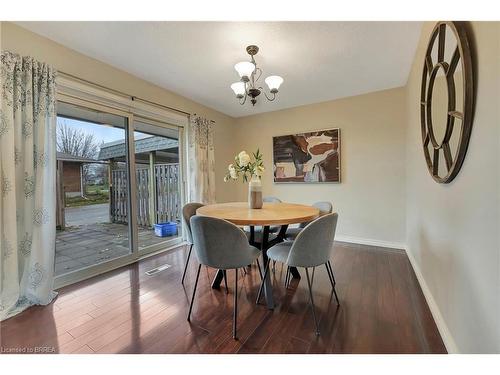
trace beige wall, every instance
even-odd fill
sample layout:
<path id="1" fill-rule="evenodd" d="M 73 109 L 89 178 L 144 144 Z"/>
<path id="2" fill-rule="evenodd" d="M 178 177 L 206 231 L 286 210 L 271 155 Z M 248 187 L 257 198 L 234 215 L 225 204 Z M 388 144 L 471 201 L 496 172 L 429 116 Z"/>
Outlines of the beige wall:
<path id="1" fill-rule="evenodd" d="M 338 238 L 380 241 L 390 245 L 401 246 L 405 240 L 405 172 L 404 168 L 405 110 L 405 89 L 399 88 L 353 97 L 236 119 L 237 136 L 236 143 L 240 148 L 249 151 L 255 151 L 258 146 L 264 155 L 266 171 L 263 180 L 263 195 L 274 195 L 286 201 L 310 204 L 322 200 L 331 201 L 340 216 L 338 227 Z M 272 167 L 272 136 L 336 127 L 341 128 L 341 184 L 273 184 Z M 246 200 L 246 186 L 237 182 L 239 200 Z"/>
<path id="2" fill-rule="evenodd" d="M 419 109 L 421 72 L 426 45 L 434 23 L 429 23 L 424 26 L 419 46 L 407 86 L 407 109 L 408 113 L 406 145 L 407 201 L 407 238 L 408 252 L 414 259 L 414 267 L 419 275 L 435 317 L 449 350 L 464 352 L 500 352 L 500 261 L 499 182 L 500 174 L 499 156 L 500 32 L 500 23 L 472 23 L 477 55 L 477 95 L 475 116 L 471 139 L 466 158 L 460 173 L 451 184 L 436 184 L 428 172 L 422 150 Z"/>
<path id="3" fill-rule="evenodd" d="M 225 161 L 232 157 L 233 150 L 226 146 L 232 144 L 234 137 L 233 118 L 152 84 L 104 63 L 86 56 L 9 22 L 2 22 L 1 40 L 3 49 L 25 55 L 29 55 L 52 65 L 57 69 L 62 71 L 104 86 L 116 90 L 190 113 L 196 113 L 216 121 L 215 133 L 216 185 L 217 201 L 231 201 L 235 199 L 235 191 L 223 185 L 223 179 L 225 172 Z"/>

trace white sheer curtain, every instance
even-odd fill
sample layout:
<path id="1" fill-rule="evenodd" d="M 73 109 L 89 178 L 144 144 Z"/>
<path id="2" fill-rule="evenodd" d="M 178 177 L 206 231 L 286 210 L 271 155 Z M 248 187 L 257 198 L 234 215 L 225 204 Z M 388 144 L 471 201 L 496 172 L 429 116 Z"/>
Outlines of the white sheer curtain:
<path id="1" fill-rule="evenodd" d="M 206 118 L 191 116 L 190 119 L 188 133 L 188 169 L 189 189 L 188 202 L 198 202 L 208 204 L 215 203 L 215 175 L 214 140 L 214 123 Z"/>
<path id="2" fill-rule="evenodd" d="M 0 177 L 1 187 L 0 210 L 0 320 L 3 320 L 35 304 L 49 304 L 54 297 L 53 286 L 55 247 L 55 170 L 56 166 L 55 131 L 56 124 L 55 73 L 52 68 L 29 57 L 24 57 L 5 51 L 1 53 L 0 160 Z"/>

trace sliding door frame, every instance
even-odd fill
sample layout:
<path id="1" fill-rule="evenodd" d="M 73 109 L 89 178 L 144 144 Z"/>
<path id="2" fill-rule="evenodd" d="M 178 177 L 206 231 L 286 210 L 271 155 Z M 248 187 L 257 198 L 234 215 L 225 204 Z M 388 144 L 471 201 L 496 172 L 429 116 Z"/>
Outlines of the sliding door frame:
<path id="1" fill-rule="evenodd" d="M 179 189 L 181 197 L 180 198 L 182 204 L 185 204 L 185 174 L 184 139 L 184 128 L 181 126 L 168 124 L 168 123 L 159 121 L 155 119 L 142 115 L 137 115 L 137 119 L 143 119 L 154 128 L 167 129 L 178 131 L 178 139 L 179 169 L 181 174 L 180 176 Z M 184 242 L 185 234 L 185 230 L 184 225 L 181 225 L 182 231 L 179 236 L 171 239 L 167 239 L 162 243 L 151 245 L 139 251 L 140 255 L 145 255 L 157 252 L 166 247 L 164 246 L 170 247 L 178 245 Z M 135 131 L 141 132 L 141 130 L 137 129 L 134 121 L 133 126 Z"/>
<path id="2" fill-rule="evenodd" d="M 173 249 L 184 241 L 184 227 L 182 234 L 176 238 L 159 244 L 150 246 L 139 252 L 138 239 L 137 214 L 137 184 L 135 176 L 135 143 L 134 134 L 135 128 L 133 108 L 126 109 L 119 105 L 115 106 L 101 103 L 100 102 L 58 92 L 57 101 L 121 116 L 127 119 L 125 131 L 127 159 L 128 203 L 128 229 L 130 254 L 113 259 L 72 272 L 54 277 L 54 288 L 58 288 L 90 278 L 135 262 L 144 258 Z M 184 151 L 185 147 L 184 126 L 176 124 L 172 125 L 167 122 L 159 121 L 160 115 L 151 118 L 147 114 L 139 113 L 138 117 L 143 118 L 154 125 L 160 127 L 176 128 L 179 132 L 179 159 L 181 174 L 180 190 L 181 194 L 181 202 L 185 203 L 185 164 Z"/>

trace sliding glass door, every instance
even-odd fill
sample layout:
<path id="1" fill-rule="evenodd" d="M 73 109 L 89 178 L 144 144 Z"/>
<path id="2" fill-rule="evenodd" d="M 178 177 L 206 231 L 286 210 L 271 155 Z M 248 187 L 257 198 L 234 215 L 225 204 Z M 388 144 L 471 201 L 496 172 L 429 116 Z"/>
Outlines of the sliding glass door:
<path id="1" fill-rule="evenodd" d="M 182 204 L 183 200 L 182 187 L 182 141 L 182 129 L 177 127 L 145 118 L 134 117 L 134 132 L 135 166 L 137 193 L 137 235 L 139 251 L 146 252 L 153 251 L 177 242 L 182 238 Z"/>
<path id="2" fill-rule="evenodd" d="M 56 277 L 130 255 L 132 251 L 129 221 L 129 192 L 126 187 L 120 191 L 120 201 L 114 206 L 111 197 L 114 187 L 110 177 L 110 162 L 103 150 L 108 145 L 121 145 L 124 154 L 114 165 L 121 173 L 121 181 L 117 184 L 125 187 L 128 176 L 128 160 L 126 152 L 127 131 L 129 119 L 127 115 L 98 108 L 91 108 L 59 101 L 57 124 L 57 188 L 55 193 L 57 197 L 57 223 L 55 273 Z"/>
<path id="3" fill-rule="evenodd" d="M 131 113 L 73 98 L 58 101 L 57 136 L 57 195 L 56 272 L 56 285 L 63 285 L 92 276 L 131 262 L 148 253 L 164 249 L 182 240 L 181 209 L 183 202 L 182 165 L 182 128 L 153 120 L 137 117 Z"/>

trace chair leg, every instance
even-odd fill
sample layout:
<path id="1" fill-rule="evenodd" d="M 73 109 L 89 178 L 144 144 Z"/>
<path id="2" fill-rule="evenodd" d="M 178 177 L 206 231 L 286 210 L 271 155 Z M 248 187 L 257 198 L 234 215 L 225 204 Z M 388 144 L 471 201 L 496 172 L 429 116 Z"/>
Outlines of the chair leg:
<path id="1" fill-rule="evenodd" d="M 291 271 L 291 267 L 288 267 L 288 275 L 287 288 L 291 287 L 290 286 L 291 281 L 293 276 Z"/>
<path id="2" fill-rule="evenodd" d="M 247 274 L 247 272 L 246 267 L 242 267 L 242 269 L 245 275 Z"/>
<path id="3" fill-rule="evenodd" d="M 325 266 L 327 271 L 328 277 L 329 277 L 332 288 L 333 290 L 335 286 L 335 284 L 331 274 L 328 264 L 329 263 L 325 263 Z"/>
<path id="4" fill-rule="evenodd" d="M 337 305 L 340 305 L 340 303 L 336 290 L 335 285 L 336 287 L 336 282 L 334 277 L 330 262 L 328 261 L 325 265 L 327 270 L 328 276 L 329 276 L 332 287 L 337 303 Z"/>
<path id="5" fill-rule="evenodd" d="M 192 297 L 188 314 L 187 321 L 190 321 L 190 317 L 192 310 L 194 300 L 198 282 L 201 268 L 201 263 L 198 267 L 198 269 L 195 283 L 193 291 Z"/>
<path id="6" fill-rule="evenodd" d="M 330 260 L 328 260 L 327 264 L 328 264 L 330 271 L 330 273 L 332 277 L 334 285 L 336 285 L 336 282 L 333 271 Z"/>
<path id="7" fill-rule="evenodd" d="M 181 284 L 183 285 L 189 262 L 193 246 L 193 244 L 191 244 L 189 250 L 185 265 L 182 277 Z"/>
<path id="8" fill-rule="evenodd" d="M 265 264 L 265 269 L 263 277 L 261 283 L 258 293 L 257 297 L 256 304 L 258 304 L 261 296 L 267 274 L 269 270 L 270 262 L 269 258 L 266 265 Z"/>
<path id="9" fill-rule="evenodd" d="M 261 270 L 260 263 L 258 258 L 256 258 L 256 261 L 259 273 L 261 280 L 263 279 L 262 271 Z"/>
<path id="10" fill-rule="evenodd" d="M 226 270 L 223 270 L 223 275 L 226 291 L 226 295 L 229 291 L 228 290 L 227 275 L 227 274 Z"/>
<path id="11" fill-rule="evenodd" d="M 317 319 L 315 310 L 313 296 L 312 291 L 311 280 L 310 280 L 308 268 L 305 268 L 308 284 L 310 299 L 311 307 L 315 324 L 316 328 L 316 335 L 320 335 L 319 329 L 319 325 Z"/>
<path id="12" fill-rule="evenodd" d="M 290 271 L 290 267 L 288 265 L 287 267 L 285 278 L 285 280 L 284 285 L 285 283 L 285 288 L 288 288 L 289 284 Z"/>
<path id="13" fill-rule="evenodd" d="M 277 261 L 273 260 L 273 273 L 275 273 L 275 268 L 276 262 Z"/>
<path id="14" fill-rule="evenodd" d="M 311 285 L 313 285 L 315 273 L 315 267 L 313 267 L 313 269 L 311 277 Z"/>
<path id="15" fill-rule="evenodd" d="M 237 305 L 238 285 L 238 269 L 235 269 L 235 279 L 234 296 L 234 300 L 233 319 L 233 339 L 237 339 Z"/>

